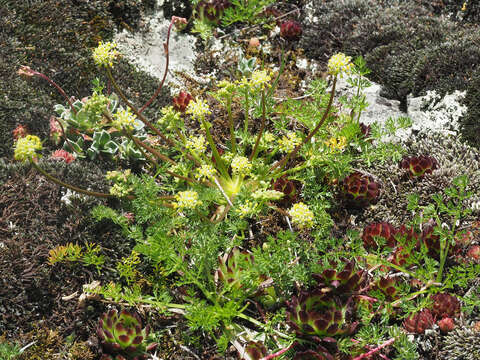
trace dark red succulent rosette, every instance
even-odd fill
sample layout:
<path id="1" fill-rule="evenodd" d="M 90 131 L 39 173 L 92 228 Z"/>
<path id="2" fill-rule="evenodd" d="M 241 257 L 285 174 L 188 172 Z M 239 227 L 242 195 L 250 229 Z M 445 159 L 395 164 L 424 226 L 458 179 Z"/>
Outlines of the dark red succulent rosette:
<path id="1" fill-rule="evenodd" d="M 430 220 L 425 224 L 423 225 L 422 236 L 422 240 L 427 248 L 429 256 L 434 257 L 432 258 L 438 259 L 440 255 L 440 236 L 433 233 L 434 232 L 436 225 L 435 221 Z M 457 240 L 454 246 L 450 246 L 448 255 L 460 255 L 462 248 L 462 243 Z"/>
<path id="2" fill-rule="evenodd" d="M 180 91 L 180 92 L 177 96 L 173 98 L 173 105 L 174 109 L 178 111 L 184 113 L 189 103 L 194 98 L 190 94 L 184 91 Z"/>
<path id="3" fill-rule="evenodd" d="M 422 334 L 428 329 L 432 328 L 435 323 L 434 317 L 429 309 L 424 309 L 419 312 L 410 316 L 404 320 L 403 325 L 406 331 L 411 333 Z"/>
<path id="4" fill-rule="evenodd" d="M 446 293 L 438 293 L 434 295 L 433 294 L 432 299 L 433 303 L 431 311 L 435 318 L 439 319 L 446 318 L 457 318 L 460 314 L 460 307 L 461 305 L 459 300 L 453 295 Z"/>
<path id="5" fill-rule="evenodd" d="M 365 249 L 371 249 L 378 250 L 378 245 L 375 239 L 377 237 L 381 237 L 385 239 L 384 244 L 382 248 L 386 246 L 393 248 L 396 244 L 395 236 L 396 232 L 394 226 L 386 222 L 382 222 L 378 223 L 371 223 L 363 230 L 362 237 Z"/>
<path id="6" fill-rule="evenodd" d="M 437 169 L 439 165 L 436 159 L 430 156 L 424 155 L 407 157 L 406 155 L 400 162 L 399 165 L 400 168 L 407 170 L 410 178 L 422 178 L 426 174 L 432 174 L 433 170 Z"/>
<path id="7" fill-rule="evenodd" d="M 263 343 L 259 341 L 255 342 L 256 341 L 250 341 L 246 344 L 245 349 L 245 354 L 249 355 L 248 356 L 248 359 L 255 360 L 259 360 L 267 356 L 267 350 Z M 245 357 L 242 357 L 242 360 L 245 360 Z"/>
<path id="8" fill-rule="evenodd" d="M 341 301 L 339 297 L 324 292 L 322 288 L 316 288 L 309 291 L 301 291 L 298 297 L 294 295 L 291 301 L 287 301 L 287 322 L 296 332 L 298 336 L 316 336 L 321 337 L 352 333 L 357 324 L 347 324 L 345 320 L 350 303 Z"/>
<path id="9" fill-rule="evenodd" d="M 376 283 L 376 287 L 389 299 L 391 300 L 396 298 L 397 293 L 396 282 L 395 278 L 390 276 L 384 276 L 386 277 L 381 277 Z"/>
<path id="10" fill-rule="evenodd" d="M 302 28 L 301 24 L 296 21 L 292 20 L 285 20 L 287 21 L 282 22 L 280 26 L 280 36 L 286 40 L 293 41 L 298 40 L 301 36 L 303 31 Z"/>
<path id="11" fill-rule="evenodd" d="M 359 124 L 360 130 L 362 135 L 361 136 L 362 138 L 367 140 L 371 141 L 371 139 L 369 140 L 369 138 L 371 134 L 371 126 L 369 125 L 367 125 L 361 122 L 359 122 Z"/>
<path id="12" fill-rule="evenodd" d="M 197 5 L 197 10 L 201 17 L 203 17 L 216 24 L 217 24 L 223 15 L 224 11 L 228 8 L 232 6 L 231 2 L 228 0 L 201 0 Z"/>
<path id="13" fill-rule="evenodd" d="M 379 198 L 381 186 L 376 182 L 372 176 L 356 171 L 348 176 L 340 183 L 340 189 L 347 202 L 353 207 L 366 207 L 377 202 Z"/>
<path id="14" fill-rule="evenodd" d="M 318 282 L 318 286 L 323 287 L 329 287 L 331 292 L 332 293 L 341 296 L 352 294 L 354 292 L 358 291 L 365 282 L 366 278 L 366 272 L 363 270 L 356 270 L 356 265 L 354 260 L 348 261 L 341 271 L 336 270 L 337 265 L 334 261 L 330 263 L 331 267 L 318 274 L 312 274 L 312 277 Z"/>
<path id="15" fill-rule="evenodd" d="M 294 181 L 290 180 L 284 175 L 275 181 L 272 178 L 271 182 L 273 190 L 275 190 L 284 194 L 283 198 L 277 201 L 281 206 L 289 207 L 293 204 L 297 202 L 298 198 L 297 190 Z"/>

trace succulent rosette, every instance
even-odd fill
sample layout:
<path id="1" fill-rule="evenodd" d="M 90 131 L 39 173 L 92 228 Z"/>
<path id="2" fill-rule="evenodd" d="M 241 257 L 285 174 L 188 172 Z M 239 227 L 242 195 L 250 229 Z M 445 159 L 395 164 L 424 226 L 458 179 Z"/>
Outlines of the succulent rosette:
<path id="1" fill-rule="evenodd" d="M 281 199 L 277 201 L 282 205 L 288 207 L 297 202 L 298 198 L 297 194 L 296 187 L 293 181 L 288 179 L 286 176 L 282 176 L 275 181 L 272 178 L 272 182 L 271 180 L 273 190 L 281 192 L 286 196 Z"/>
<path id="2" fill-rule="evenodd" d="M 396 231 L 392 224 L 385 222 L 380 223 L 373 223 L 368 225 L 363 231 L 362 238 L 364 245 L 365 249 L 371 249 L 378 250 L 378 245 L 376 239 L 378 236 L 384 239 L 382 248 L 386 246 L 393 248 L 396 244 L 395 235 Z"/>
<path id="3" fill-rule="evenodd" d="M 431 297 L 433 301 L 432 309 L 432 313 L 437 319 L 446 318 L 454 318 L 459 316 L 460 312 L 460 301 L 453 295 L 445 293 L 438 293 Z"/>
<path id="4" fill-rule="evenodd" d="M 301 352 L 297 352 L 294 357 L 293 360 L 334 360 L 335 358 L 325 350 L 319 349 L 315 350 L 309 350 Z"/>
<path id="5" fill-rule="evenodd" d="M 346 314 L 349 309 L 348 302 L 342 302 L 340 298 L 325 292 L 320 288 L 316 288 L 310 291 L 301 291 L 298 297 L 294 296 L 291 301 L 287 301 L 287 322 L 296 332 L 300 336 L 308 335 L 321 337 L 338 335 L 352 332 L 357 324 L 346 324 Z"/>
<path id="6" fill-rule="evenodd" d="M 245 354 L 248 355 L 248 359 L 253 360 L 259 360 L 267 356 L 267 350 L 263 343 L 259 341 L 255 342 L 256 341 L 249 341 L 246 345 L 245 350 Z M 245 357 L 242 357 L 242 360 L 245 360 Z"/>
<path id="7" fill-rule="evenodd" d="M 190 94 L 184 91 L 180 91 L 178 95 L 172 99 L 174 109 L 180 112 L 185 112 L 187 107 L 189 103 L 194 98 Z"/>
<path id="8" fill-rule="evenodd" d="M 320 287 L 330 287 L 333 293 L 344 296 L 352 293 L 360 289 L 366 278 L 366 274 L 364 270 L 356 270 L 356 266 L 354 261 L 348 261 L 341 271 L 336 270 L 337 265 L 335 262 L 331 262 L 332 268 L 327 269 L 319 274 L 312 274 L 313 278 L 318 281 Z"/>
<path id="9" fill-rule="evenodd" d="M 280 26 L 280 36 L 285 39 L 288 40 L 298 40 L 302 34 L 302 28 L 301 24 L 296 21 L 292 20 L 285 20 Z"/>
<path id="10" fill-rule="evenodd" d="M 218 23 L 223 14 L 226 9 L 232 6 L 231 2 L 228 0 L 201 0 L 197 6 L 197 10 L 200 15 L 200 17 L 208 20 L 214 23 Z"/>
<path id="11" fill-rule="evenodd" d="M 396 298 L 397 293 L 396 282 L 395 278 L 388 276 L 384 276 L 386 277 L 382 277 L 376 282 L 376 286 L 388 299 L 392 299 Z"/>
<path id="12" fill-rule="evenodd" d="M 254 261 L 254 258 L 252 254 L 245 251 L 241 251 L 238 247 L 234 247 L 229 254 L 219 258 L 219 267 L 216 273 L 218 278 L 224 285 L 235 289 L 239 289 L 243 287 L 242 280 L 243 275 L 247 269 L 251 267 Z M 244 291 L 251 293 L 255 289 L 244 289 Z"/>
<path id="13" fill-rule="evenodd" d="M 356 171 L 345 178 L 340 184 L 340 188 L 344 196 L 351 205 L 357 207 L 365 207 L 371 204 L 375 204 L 377 202 L 380 195 L 380 184 L 376 182 L 372 176 Z"/>
<path id="14" fill-rule="evenodd" d="M 143 360 L 148 358 L 146 352 L 156 349 L 157 344 L 153 343 L 147 346 L 146 341 L 149 334 L 149 325 L 142 330 L 142 323 L 137 314 L 133 314 L 125 310 L 118 313 L 116 309 L 112 309 L 108 313 L 104 313 L 101 317 L 97 329 L 97 334 L 100 339 L 102 347 L 105 353 L 101 360 L 120 360 L 124 359 L 133 360 Z"/>
<path id="15" fill-rule="evenodd" d="M 433 315 L 429 309 L 424 309 L 419 312 L 410 316 L 404 320 L 403 325 L 405 329 L 409 332 L 413 333 L 422 334 L 424 333 L 426 329 L 430 329 L 434 325 L 435 321 Z"/>
<path id="16" fill-rule="evenodd" d="M 407 170 L 410 178 L 420 178 L 427 174 L 431 174 L 434 170 L 438 168 L 438 163 L 436 159 L 430 156 L 421 155 L 419 156 L 415 156 L 409 157 L 407 156 L 402 159 L 399 164 L 400 168 Z"/>

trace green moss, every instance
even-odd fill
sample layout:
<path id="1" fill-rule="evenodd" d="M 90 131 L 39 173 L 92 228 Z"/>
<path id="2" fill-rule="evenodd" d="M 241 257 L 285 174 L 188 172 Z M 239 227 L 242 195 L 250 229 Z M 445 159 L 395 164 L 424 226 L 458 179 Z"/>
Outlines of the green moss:
<path id="1" fill-rule="evenodd" d="M 474 146 L 480 149 L 480 69 L 477 69 L 468 85 L 465 98 L 463 102 L 468 108 L 467 112 L 464 117 L 460 120 L 460 124 L 463 136 L 467 140 Z"/>
<path id="2" fill-rule="evenodd" d="M 52 86 L 40 79 L 31 79 L 27 81 L 19 77 L 16 73 L 20 65 L 27 65 L 36 70 L 44 73 L 61 86 L 69 96 L 80 98 L 90 94 L 91 82 L 99 73 L 91 58 L 91 48 L 95 47 L 100 39 L 110 40 L 117 25 L 124 23 L 132 27 L 138 22 L 140 12 L 148 5 L 148 1 L 140 2 L 121 2 L 125 12 L 112 13 L 112 6 L 116 7 L 120 2 L 98 0 L 86 2 L 66 2 L 61 6 L 54 0 L 31 2 L 0 0 L 0 16 L 2 20 L 0 31 L 0 94 L 0 157 L 11 157 L 13 141 L 11 131 L 19 124 L 27 125 L 31 132 L 43 138 L 48 137 L 49 127 L 49 119 L 53 112 L 53 106 L 57 103 L 64 103 L 64 100 Z M 115 76 L 135 103 L 142 103 L 150 97 L 157 85 L 158 81 L 136 70 L 124 61 L 115 67 Z M 167 99 L 165 94 L 155 103 L 163 104 Z M 155 106 L 153 106 L 150 115 L 155 114 Z"/>

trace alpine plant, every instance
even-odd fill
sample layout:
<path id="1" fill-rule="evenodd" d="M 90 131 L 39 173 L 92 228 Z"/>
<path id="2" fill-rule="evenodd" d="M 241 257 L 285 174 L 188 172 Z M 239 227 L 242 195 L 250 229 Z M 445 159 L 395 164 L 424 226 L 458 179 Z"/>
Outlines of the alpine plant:
<path id="1" fill-rule="evenodd" d="M 141 320 L 137 314 L 133 314 L 125 310 L 118 313 L 116 309 L 112 309 L 108 313 L 104 313 L 100 318 L 97 329 L 97 334 L 100 339 L 104 354 L 100 360 L 145 360 L 149 356 L 146 352 L 154 350 L 158 344 L 154 343 L 147 345 L 146 340 L 149 334 L 149 326 L 143 329 Z"/>

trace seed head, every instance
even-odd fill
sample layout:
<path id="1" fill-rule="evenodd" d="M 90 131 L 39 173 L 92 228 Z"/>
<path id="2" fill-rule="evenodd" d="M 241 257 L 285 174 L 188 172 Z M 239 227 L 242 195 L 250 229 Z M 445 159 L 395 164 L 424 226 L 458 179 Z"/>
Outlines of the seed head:
<path id="1" fill-rule="evenodd" d="M 285 135 L 280 139 L 278 139 L 279 146 L 279 150 L 285 153 L 288 153 L 294 150 L 296 146 L 300 144 L 302 140 L 297 136 L 295 132 L 288 132 L 285 137 Z"/>
<path id="2" fill-rule="evenodd" d="M 208 164 L 204 164 L 199 168 L 197 170 L 197 174 L 195 174 L 195 176 L 198 180 L 207 179 L 213 179 L 216 174 L 216 170 L 213 166 Z"/>
<path id="3" fill-rule="evenodd" d="M 185 146 L 187 149 L 197 153 L 204 153 L 206 150 L 206 141 L 204 137 L 202 136 L 198 136 L 198 137 L 191 135 L 187 140 Z"/>

